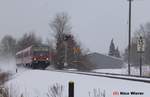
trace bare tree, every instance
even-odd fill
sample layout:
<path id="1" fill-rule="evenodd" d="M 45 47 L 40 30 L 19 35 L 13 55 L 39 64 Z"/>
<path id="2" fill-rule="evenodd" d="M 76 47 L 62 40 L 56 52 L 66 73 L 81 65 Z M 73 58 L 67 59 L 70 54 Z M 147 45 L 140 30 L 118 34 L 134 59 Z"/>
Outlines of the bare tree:
<path id="1" fill-rule="evenodd" d="M 65 55 L 64 51 L 65 49 L 64 40 L 64 36 L 67 34 L 71 33 L 71 26 L 69 20 L 70 19 L 67 13 L 58 13 L 54 18 L 54 19 L 50 24 L 50 26 L 52 30 L 55 34 L 56 46 L 56 60 L 57 60 L 55 64 L 57 65 L 55 66 L 59 69 L 61 69 L 65 66 L 63 65 L 65 60 L 65 56 L 63 55 Z"/>
<path id="2" fill-rule="evenodd" d="M 34 32 L 29 32 L 31 33 L 26 33 L 22 36 L 23 37 L 19 39 L 17 43 L 17 51 L 21 50 L 29 46 L 34 45 L 41 44 L 42 42 L 42 40 L 39 36 L 38 38 Z"/>
<path id="3" fill-rule="evenodd" d="M 72 33 L 72 28 L 70 22 L 70 18 L 67 13 L 58 13 L 54 18 L 54 19 L 50 24 L 50 26 L 52 30 L 55 34 L 56 46 L 56 62 L 55 64 L 56 68 L 60 69 L 64 68 L 64 64 L 66 61 L 66 54 L 65 52 L 67 48 L 67 61 L 68 65 L 65 67 L 70 68 L 76 68 L 80 70 L 86 70 L 88 67 L 88 70 L 91 66 L 92 67 L 85 57 L 86 54 L 85 54 L 83 49 L 81 48 L 81 44 L 79 44 Z"/>
<path id="4" fill-rule="evenodd" d="M 100 88 L 94 88 L 93 91 L 89 91 L 88 94 L 89 92 L 89 97 L 106 97 L 106 95 L 105 90 L 101 90 Z"/>
<path id="5" fill-rule="evenodd" d="M 63 34 L 66 33 L 70 33 L 72 28 L 69 21 L 70 19 L 68 15 L 69 14 L 62 12 L 64 13 L 60 13 L 56 14 L 55 18 L 54 19 L 50 24 L 50 26 L 53 31 L 54 33 L 55 31 L 55 35 L 56 39 L 58 39 L 62 40 L 63 38 Z"/>
<path id="6" fill-rule="evenodd" d="M 16 39 L 9 35 L 7 35 L 3 37 L 1 41 L 1 49 L 2 55 L 9 55 L 7 54 L 11 55 L 14 55 L 15 54 L 16 44 Z"/>
<path id="7" fill-rule="evenodd" d="M 55 84 L 54 85 L 49 87 L 48 90 L 47 97 L 63 97 L 63 86 L 57 83 Z"/>

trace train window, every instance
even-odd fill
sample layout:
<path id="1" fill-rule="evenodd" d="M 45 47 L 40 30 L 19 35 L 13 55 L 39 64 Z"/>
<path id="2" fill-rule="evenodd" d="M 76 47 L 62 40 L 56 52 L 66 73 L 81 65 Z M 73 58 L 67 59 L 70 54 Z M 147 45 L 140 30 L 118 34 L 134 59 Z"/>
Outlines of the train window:
<path id="1" fill-rule="evenodd" d="M 21 53 L 20 56 L 21 59 L 23 57 L 23 53 Z"/>
<path id="2" fill-rule="evenodd" d="M 17 54 L 16 57 L 17 58 L 21 58 L 21 54 Z"/>
<path id="3" fill-rule="evenodd" d="M 24 52 L 24 57 L 27 57 L 28 55 L 28 51 Z"/>
<path id="4" fill-rule="evenodd" d="M 19 54 L 15 56 L 17 57 L 15 58 L 19 58 Z"/>
<path id="5" fill-rule="evenodd" d="M 37 51 L 48 51 L 48 48 L 44 47 L 38 47 L 40 48 L 35 48 L 32 50 Z"/>
<path id="6" fill-rule="evenodd" d="M 30 56 L 30 51 L 28 51 L 28 56 Z"/>

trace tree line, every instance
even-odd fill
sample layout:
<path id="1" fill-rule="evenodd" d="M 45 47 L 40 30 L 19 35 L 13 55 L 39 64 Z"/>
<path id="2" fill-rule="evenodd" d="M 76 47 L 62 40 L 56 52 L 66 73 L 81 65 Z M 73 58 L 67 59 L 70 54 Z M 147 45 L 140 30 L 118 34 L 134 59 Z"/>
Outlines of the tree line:
<path id="1" fill-rule="evenodd" d="M 0 52 L 1 56 L 15 56 L 16 52 L 20 51 L 20 50 L 24 49 L 29 46 L 36 44 L 42 44 L 42 40 L 39 36 L 38 38 L 34 32 L 28 32 L 30 33 L 25 33 L 22 37 L 18 39 L 10 35 L 6 35 L 1 39 L 0 44 Z"/>

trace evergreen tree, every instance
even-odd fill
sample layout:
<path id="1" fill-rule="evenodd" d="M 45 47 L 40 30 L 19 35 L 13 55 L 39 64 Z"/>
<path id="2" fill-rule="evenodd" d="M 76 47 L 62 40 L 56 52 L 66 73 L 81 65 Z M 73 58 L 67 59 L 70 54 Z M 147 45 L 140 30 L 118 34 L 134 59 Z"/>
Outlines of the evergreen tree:
<path id="1" fill-rule="evenodd" d="M 115 56 L 115 46 L 112 38 L 109 49 L 109 51 L 108 55 L 111 56 Z"/>
<path id="2" fill-rule="evenodd" d="M 120 52 L 118 48 L 118 46 L 115 51 L 115 57 L 116 57 L 120 58 L 121 56 L 120 57 Z"/>

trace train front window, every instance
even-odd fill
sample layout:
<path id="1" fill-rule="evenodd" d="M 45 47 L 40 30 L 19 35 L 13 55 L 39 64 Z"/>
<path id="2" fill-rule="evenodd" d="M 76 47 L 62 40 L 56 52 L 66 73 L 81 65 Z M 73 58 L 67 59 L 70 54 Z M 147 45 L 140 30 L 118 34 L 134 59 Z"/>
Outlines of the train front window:
<path id="1" fill-rule="evenodd" d="M 47 56 L 49 52 L 49 51 L 48 47 L 37 47 L 33 49 L 33 55 L 38 56 Z"/>
<path id="2" fill-rule="evenodd" d="M 36 56 L 47 56 L 49 52 L 47 51 L 33 51 L 33 55 Z"/>

